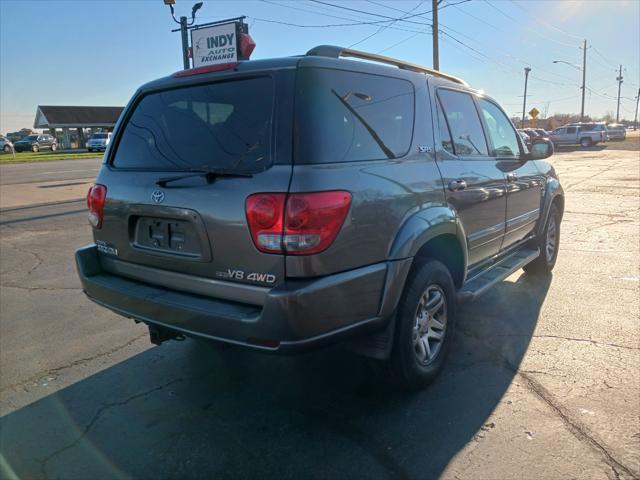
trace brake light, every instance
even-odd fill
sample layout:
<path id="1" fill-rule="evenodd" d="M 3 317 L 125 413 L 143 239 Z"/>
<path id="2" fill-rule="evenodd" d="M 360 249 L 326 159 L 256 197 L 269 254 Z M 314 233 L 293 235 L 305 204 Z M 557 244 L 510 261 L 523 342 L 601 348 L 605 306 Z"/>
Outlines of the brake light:
<path id="1" fill-rule="evenodd" d="M 231 63 L 219 64 L 193 68 L 176 72 L 172 75 L 177 78 L 182 77 L 195 75 L 213 72 L 226 70 L 231 69 L 239 65 L 239 62 L 233 62 Z"/>
<path id="2" fill-rule="evenodd" d="M 262 193 L 249 196 L 246 202 L 246 213 L 248 222 L 254 243 L 260 251 L 268 253 L 282 253 L 283 214 L 286 194 L 282 193 Z"/>
<path id="3" fill-rule="evenodd" d="M 101 228 L 103 219 L 103 212 L 106 198 L 107 190 L 106 186 L 98 184 L 94 184 L 89 190 L 87 196 L 87 205 L 89 212 L 88 220 L 92 227 L 97 229 Z"/>
<path id="4" fill-rule="evenodd" d="M 351 203 L 351 194 L 345 191 L 328 191 L 330 192 L 296 193 L 287 195 L 283 193 L 263 193 L 251 195 L 247 200 L 246 211 L 249 226 L 254 243 L 259 250 L 266 253 L 286 253 L 294 255 L 313 254 L 326 250 L 334 241 L 344 222 Z"/>

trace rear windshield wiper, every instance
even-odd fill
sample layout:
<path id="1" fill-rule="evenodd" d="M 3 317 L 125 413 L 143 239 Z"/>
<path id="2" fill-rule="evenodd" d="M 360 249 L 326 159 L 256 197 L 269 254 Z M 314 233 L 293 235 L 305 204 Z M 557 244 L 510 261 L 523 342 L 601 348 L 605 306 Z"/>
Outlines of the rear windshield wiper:
<path id="1" fill-rule="evenodd" d="M 188 170 L 190 173 L 169 177 L 164 177 L 157 180 L 156 184 L 164 188 L 168 183 L 191 177 L 204 176 L 209 184 L 213 182 L 217 177 L 252 177 L 253 173 L 241 171 L 210 168 L 196 168 Z"/>

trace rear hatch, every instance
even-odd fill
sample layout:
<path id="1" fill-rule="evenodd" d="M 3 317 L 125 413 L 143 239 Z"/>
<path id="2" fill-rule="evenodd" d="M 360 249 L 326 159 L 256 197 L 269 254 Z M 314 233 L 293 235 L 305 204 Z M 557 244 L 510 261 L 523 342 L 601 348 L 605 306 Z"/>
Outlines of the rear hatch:
<path id="1" fill-rule="evenodd" d="M 255 246 L 247 224 L 245 206 L 247 197 L 258 192 L 287 192 L 291 174 L 291 126 L 294 71 L 277 70 L 257 73 L 222 72 L 177 80 L 168 88 L 143 90 L 132 102 L 114 136 L 108 159 L 96 182 L 107 187 L 102 227 L 93 231 L 104 268 L 125 276 L 143 277 L 150 283 L 159 283 L 180 290 L 206 292 L 208 283 L 202 281 L 194 288 L 193 277 L 267 287 L 273 287 L 284 280 L 285 256 L 260 252 Z M 214 172 L 209 174 L 201 174 L 193 170 Z"/>

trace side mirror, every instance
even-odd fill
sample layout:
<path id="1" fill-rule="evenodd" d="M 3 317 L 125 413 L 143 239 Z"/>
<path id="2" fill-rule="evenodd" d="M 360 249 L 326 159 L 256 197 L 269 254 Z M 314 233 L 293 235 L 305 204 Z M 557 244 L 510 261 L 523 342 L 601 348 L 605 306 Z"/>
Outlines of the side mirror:
<path id="1" fill-rule="evenodd" d="M 530 150 L 529 159 L 534 160 L 545 159 L 551 156 L 554 152 L 554 147 L 553 142 L 547 139 L 539 139 L 531 145 Z"/>

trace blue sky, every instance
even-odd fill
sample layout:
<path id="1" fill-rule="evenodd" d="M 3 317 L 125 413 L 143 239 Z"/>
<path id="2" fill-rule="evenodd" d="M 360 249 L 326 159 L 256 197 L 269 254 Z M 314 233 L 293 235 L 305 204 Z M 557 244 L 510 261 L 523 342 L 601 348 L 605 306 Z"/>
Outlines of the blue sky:
<path id="1" fill-rule="evenodd" d="M 460 76 L 500 101 L 510 115 L 521 111 L 525 66 L 530 66 L 528 109 L 533 106 L 550 114 L 579 112 L 581 72 L 567 65 L 551 63 L 557 59 L 580 65 L 582 38 L 588 40 L 586 113 L 597 116 L 615 111 L 617 90 L 615 67 L 624 65 L 621 116 L 632 120 L 640 81 L 640 0 L 600 1 L 475 0 L 454 5 L 462 0 L 444 0 L 441 6 L 441 70 Z M 0 132 L 12 131 L 24 126 L 32 127 L 36 105 L 124 105 L 139 84 L 181 69 L 180 34 L 169 32 L 175 25 L 161 0 L 120 1 L 84 0 L 0 0 Z M 252 59 L 301 54 L 317 44 L 351 45 L 361 41 L 354 48 L 386 54 L 431 67 L 432 59 L 430 13 L 395 22 L 388 18 L 431 11 L 431 1 L 355 1 L 327 0 L 323 4 L 309 0 L 221 1 L 208 0 L 197 14 L 199 23 L 246 14 L 257 46 Z M 194 1 L 177 0 L 177 14 L 188 14 Z M 328 3 L 359 11 L 344 10 Z M 284 25 L 275 21 L 306 26 Z"/>

